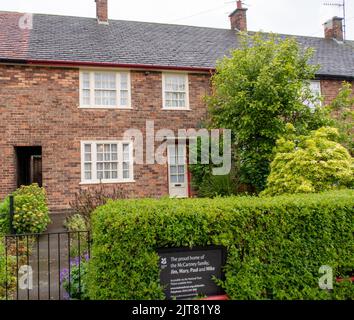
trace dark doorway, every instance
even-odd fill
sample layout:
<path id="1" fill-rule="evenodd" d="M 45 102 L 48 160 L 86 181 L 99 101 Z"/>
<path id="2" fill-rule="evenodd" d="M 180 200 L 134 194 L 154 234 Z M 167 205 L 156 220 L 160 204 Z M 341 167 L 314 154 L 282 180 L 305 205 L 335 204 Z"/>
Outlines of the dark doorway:
<path id="1" fill-rule="evenodd" d="M 31 147 L 15 147 L 16 154 L 17 158 L 17 186 L 19 187 L 22 185 L 29 185 L 33 183 L 37 183 L 41 188 L 42 184 L 42 146 L 33 146 Z"/>

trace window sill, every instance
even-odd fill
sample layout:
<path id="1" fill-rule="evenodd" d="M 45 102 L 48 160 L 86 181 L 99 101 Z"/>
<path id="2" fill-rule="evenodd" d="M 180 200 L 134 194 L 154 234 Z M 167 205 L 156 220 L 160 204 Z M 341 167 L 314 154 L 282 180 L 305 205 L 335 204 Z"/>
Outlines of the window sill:
<path id="1" fill-rule="evenodd" d="M 90 109 L 97 110 L 103 110 L 107 109 L 114 110 L 133 110 L 133 108 L 131 107 L 127 107 L 105 106 L 91 106 L 93 107 L 87 106 L 80 106 L 77 108 L 81 109 L 85 109 L 90 110 Z"/>
<path id="2" fill-rule="evenodd" d="M 137 181 L 133 180 L 110 180 L 106 180 L 104 181 L 94 181 L 80 182 L 79 185 L 91 185 L 108 184 L 121 184 L 134 183 Z"/>
<path id="3" fill-rule="evenodd" d="M 175 107 L 162 107 L 162 110 L 167 111 L 190 111 L 192 110 L 188 107 L 179 108 Z"/>

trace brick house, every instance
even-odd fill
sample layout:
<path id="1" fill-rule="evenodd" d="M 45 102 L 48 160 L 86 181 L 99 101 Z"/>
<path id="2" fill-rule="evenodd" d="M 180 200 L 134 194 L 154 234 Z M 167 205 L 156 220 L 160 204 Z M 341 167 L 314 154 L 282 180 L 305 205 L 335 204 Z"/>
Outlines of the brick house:
<path id="1" fill-rule="evenodd" d="M 131 127 L 146 132 L 146 120 L 154 120 L 155 131 L 166 127 L 174 131 L 181 128 L 197 128 L 208 112 L 202 98 L 210 91 L 210 76 L 214 69 L 216 61 L 237 45 L 240 31 L 247 31 L 246 11 L 238 0 L 236 10 L 230 14 L 231 26 L 230 30 L 152 23 L 108 20 L 107 0 L 96 0 L 97 19 L 39 14 L 28 15 L 0 11 L 0 200 L 22 184 L 38 182 L 46 188 L 51 211 L 65 211 L 80 188 L 93 188 L 99 184 L 109 189 L 118 184 L 137 197 L 186 196 L 190 195 L 189 176 L 183 155 L 186 151 L 170 143 L 168 149 L 168 159 L 176 159 L 183 162 L 165 164 L 137 164 L 133 162 L 133 142 L 123 140 L 123 132 Z M 354 41 L 343 42 L 342 20 L 336 17 L 325 24 L 325 38 L 295 37 L 303 47 L 314 47 L 316 51 L 313 62 L 321 65 L 316 81 L 312 81 L 312 88 L 323 95 L 326 103 L 335 97 L 343 80 L 354 82 Z"/>

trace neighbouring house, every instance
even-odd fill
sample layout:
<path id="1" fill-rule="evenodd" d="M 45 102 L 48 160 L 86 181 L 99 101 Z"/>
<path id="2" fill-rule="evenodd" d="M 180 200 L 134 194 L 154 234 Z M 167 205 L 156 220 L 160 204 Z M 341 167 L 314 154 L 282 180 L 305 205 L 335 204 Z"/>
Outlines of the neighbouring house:
<path id="1" fill-rule="evenodd" d="M 52 213 L 67 210 L 76 193 L 82 188 L 93 188 L 99 184 L 107 188 L 120 185 L 136 197 L 190 196 L 190 187 L 185 146 L 176 147 L 175 140 L 165 136 L 169 143 L 167 164 L 137 164 L 133 162 L 133 140 L 124 140 L 123 133 L 128 129 L 141 130 L 146 135 L 146 121 L 154 121 L 155 131 L 166 128 L 174 132 L 178 129 L 198 128 L 208 112 L 202 98 L 210 91 L 210 77 L 217 61 L 238 45 L 240 31 L 247 31 L 246 11 L 239 0 L 235 11 L 230 15 L 231 29 L 221 29 L 141 22 L 108 20 L 107 0 L 96 0 L 97 19 L 54 15 L 0 12 L 0 199 L 21 185 L 37 182 L 46 188 Z M 316 81 L 312 81 L 312 88 L 323 95 L 327 103 L 336 96 L 343 80 L 354 82 L 354 41 L 343 41 L 342 19 L 336 17 L 325 24 L 325 38 L 297 36 L 296 40 L 304 47 L 313 47 L 316 51 L 313 62 L 321 65 Z M 145 152 L 154 142 L 146 143 Z"/>

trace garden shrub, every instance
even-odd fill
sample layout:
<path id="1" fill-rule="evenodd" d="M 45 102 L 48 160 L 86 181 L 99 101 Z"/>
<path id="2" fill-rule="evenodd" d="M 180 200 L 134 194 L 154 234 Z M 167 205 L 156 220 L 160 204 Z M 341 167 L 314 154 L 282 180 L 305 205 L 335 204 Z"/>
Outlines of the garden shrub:
<path id="1" fill-rule="evenodd" d="M 354 190 L 343 190 L 317 194 L 287 195 L 276 197 L 237 197 L 206 199 L 164 199 L 160 200 L 144 199 L 138 200 L 112 201 L 97 209 L 93 216 L 93 245 L 87 280 L 90 299 L 165 299 L 159 279 L 159 258 L 156 252 L 157 248 L 221 245 L 226 247 L 228 251 L 225 270 L 226 280 L 219 282 L 231 299 L 354 299 L 354 286 L 345 282 L 336 284 L 333 291 L 320 290 L 319 285 L 319 268 L 324 265 L 332 266 L 335 277 L 346 277 L 351 275 L 354 266 L 353 243 Z"/>
<path id="2" fill-rule="evenodd" d="M 233 184 L 233 180 L 230 175 L 212 175 L 211 173 L 207 176 L 205 176 L 202 182 L 199 187 L 198 196 L 203 197 L 207 197 L 212 198 L 218 196 L 230 196 L 235 194 L 236 190 Z"/>
<path id="3" fill-rule="evenodd" d="M 9 199 L 8 197 L 2 202 L 0 202 L 0 236 L 6 234 L 10 232 L 10 228 L 9 211 Z"/>
<path id="4" fill-rule="evenodd" d="M 82 215 L 78 214 L 73 214 L 65 219 L 64 224 L 65 228 L 69 231 L 84 231 L 88 230 L 88 226 L 86 221 L 84 217 Z"/>
<path id="5" fill-rule="evenodd" d="M 46 194 L 44 189 L 40 187 L 36 184 L 28 186 L 22 186 L 13 193 L 14 199 L 14 208 L 15 210 L 13 220 L 13 227 L 16 233 L 20 234 L 23 233 L 40 233 L 46 230 L 47 227 L 50 222 L 48 206 L 47 205 Z M 7 197 L 0 206 L 0 214 L 3 213 L 4 219 L 2 221 L 0 217 L 0 227 L 1 229 L 1 224 L 5 226 L 7 233 L 9 230 L 9 197 Z"/>
<path id="6" fill-rule="evenodd" d="M 87 253 L 80 259 L 77 257 L 71 260 L 70 277 L 69 274 L 69 270 L 66 268 L 60 271 L 60 282 L 66 292 L 65 298 L 75 300 L 88 300 L 88 296 L 87 292 L 86 281 L 88 262 L 89 258 Z"/>
<path id="7" fill-rule="evenodd" d="M 109 190 L 105 189 L 101 184 L 98 188 L 91 190 L 92 189 L 84 190 L 80 190 L 80 192 L 75 195 L 75 200 L 70 203 L 71 209 L 75 215 L 80 215 L 83 219 L 87 228 L 82 230 L 91 230 L 91 215 L 97 207 L 101 206 L 107 203 L 108 200 L 115 200 L 128 198 L 130 193 L 129 191 L 125 190 L 120 186 L 113 187 L 113 190 Z M 75 218 L 77 222 L 77 218 Z"/>
<path id="8" fill-rule="evenodd" d="M 291 133 L 277 141 L 276 154 L 271 166 L 271 172 L 267 180 L 267 187 L 262 195 L 277 195 L 285 193 L 310 193 L 346 187 L 350 187 L 353 183 L 354 170 L 353 159 L 349 153 L 341 144 L 336 141 L 339 137 L 337 129 L 323 127 L 306 136 L 297 136 Z M 290 132 L 293 128 L 290 124 L 288 126 Z"/>

